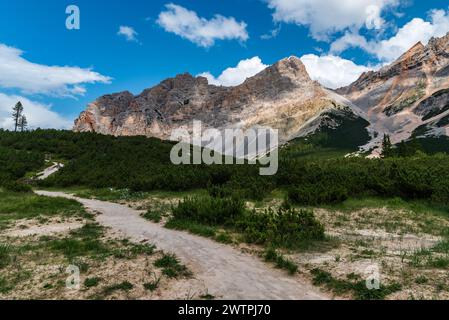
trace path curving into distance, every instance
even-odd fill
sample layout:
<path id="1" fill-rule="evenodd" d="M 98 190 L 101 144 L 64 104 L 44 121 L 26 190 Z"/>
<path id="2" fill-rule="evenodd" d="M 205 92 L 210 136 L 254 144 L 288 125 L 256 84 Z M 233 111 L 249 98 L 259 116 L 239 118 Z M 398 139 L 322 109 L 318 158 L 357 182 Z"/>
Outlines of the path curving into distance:
<path id="1" fill-rule="evenodd" d="M 307 283 L 302 283 L 299 279 L 289 276 L 283 271 L 275 269 L 257 258 L 243 253 L 233 247 L 217 243 L 211 240 L 183 232 L 166 229 L 159 225 L 150 222 L 141 217 L 140 212 L 123 205 L 103 201 L 78 198 L 61 192 L 37 191 L 35 194 L 52 197 L 61 197 L 75 200 L 82 203 L 87 209 L 102 213 L 96 216 L 97 222 L 123 234 L 133 240 L 140 241 L 147 240 L 159 249 L 176 254 L 193 272 L 195 277 L 204 282 L 210 294 L 223 299 L 248 300 L 316 300 L 329 299 L 330 297 L 323 293 L 317 288 Z"/>

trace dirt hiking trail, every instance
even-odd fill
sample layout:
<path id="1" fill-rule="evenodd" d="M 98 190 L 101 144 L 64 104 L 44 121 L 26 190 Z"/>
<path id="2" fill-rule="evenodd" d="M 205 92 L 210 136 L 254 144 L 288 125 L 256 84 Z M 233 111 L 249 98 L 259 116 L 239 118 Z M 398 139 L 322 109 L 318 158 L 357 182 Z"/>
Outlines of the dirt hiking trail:
<path id="1" fill-rule="evenodd" d="M 81 203 L 89 210 L 100 213 L 96 216 L 97 222 L 116 231 L 135 241 L 141 242 L 146 240 L 167 253 L 173 253 L 194 272 L 194 277 L 204 283 L 210 294 L 220 299 L 253 300 L 317 300 L 328 299 L 331 298 L 310 284 L 301 282 L 297 277 L 290 277 L 283 271 L 275 269 L 257 258 L 243 253 L 229 246 L 217 243 L 211 240 L 183 232 L 166 229 L 159 225 L 150 222 L 140 217 L 140 212 L 123 205 L 108 202 L 78 198 L 61 192 L 35 191 L 40 195 L 52 197 L 61 197 L 75 200 Z"/>

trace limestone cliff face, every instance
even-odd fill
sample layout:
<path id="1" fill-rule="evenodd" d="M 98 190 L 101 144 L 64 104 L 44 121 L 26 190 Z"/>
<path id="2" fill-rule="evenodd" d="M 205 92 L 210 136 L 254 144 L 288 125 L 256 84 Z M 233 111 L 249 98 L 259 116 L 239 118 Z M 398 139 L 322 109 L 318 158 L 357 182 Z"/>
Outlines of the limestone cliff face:
<path id="1" fill-rule="evenodd" d="M 94 132 L 120 136 L 141 135 L 169 140 L 172 130 L 179 128 L 192 129 L 192 120 L 201 120 L 206 128 L 215 128 L 221 130 L 227 128 L 240 128 L 244 130 L 249 128 L 268 127 L 280 130 L 280 142 L 285 142 L 311 131 L 311 126 L 315 126 L 321 114 L 330 110 L 339 110 L 343 108 L 350 112 L 350 108 L 340 101 L 336 101 L 335 94 L 323 89 L 318 83 L 311 80 L 302 62 L 296 56 L 282 60 L 250 78 L 237 87 L 220 87 L 209 85 L 206 78 L 184 74 L 168 79 L 136 96 L 126 92 L 104 96 L 89 105 L 86 111 L 82 113 L 75 122 L 74 130 L 80 132 Z"/>
<path id="2" fill-rule="evenodd" d="M 449 88 L 449 33 L 441 38 L 434 38 L 430 40 L 427 46 L 418 43 L 394 62 L 376 72 L 365 73 L 355 82 L 347 87 L 336 90 L 367 113 L 367 120 L 372 124 L 372 130 L 379 133 L 379 138 L 371 143 L 371 147 L 379 144 L 384 132 L 390 134 L 394 143 L 407 139 L 414 133 L 415 129 L 427 123 L 434 123 L 448 114 L 449 110 L 449 93 L 445 90 Z M 440 134 L 445 130 L 439 130 Z"/>

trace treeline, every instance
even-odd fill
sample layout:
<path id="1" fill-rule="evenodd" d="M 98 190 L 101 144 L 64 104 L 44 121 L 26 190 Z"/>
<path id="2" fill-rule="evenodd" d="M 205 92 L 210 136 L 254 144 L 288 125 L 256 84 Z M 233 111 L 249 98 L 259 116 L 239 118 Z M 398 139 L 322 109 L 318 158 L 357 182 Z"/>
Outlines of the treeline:
<path id="1" fill-rule="evenodd" d="M 295 143 L 280 152 L 279 173 L 271 177 L 261 177 L 257 166 L 247 165 L 216 166 L 196 165 L 176 166 L 170 163 L 169 156 L 173 143 L 142 137 L 117 137 L 105 136 L 89 133 L 75 133 L 67 131 L 45 130 L 38 130 L 31 132 L 16 133 L 0 131 L 0 154 L 3 176 L 8 175 L 8 179 L 18 179 L 26 173 L 42 165 L 44 154 L 50 154 L 54 157 L 68 160 L 66 166 L 58 173 L 41 183 L 45 186 L 65 187 L 80 186 L 95 188 L 109 187 L 139 191 L 165 190 L 176 191 L 206 188 L 213 197 L 234 197 L 260 200 L 276 189 L 285 189 L 291 202 L 307 205 L 338 203 L 350 197 L 368 195 L 390 197 L 401 197 L 407 199 L 424 199 L 440 203 L 449 204 L 449 158 L 448 154 L 427 155 L 421 152 L 410 154 L 401 158 L 394 156 L 385 159 L 345 158 L 343 154 L 330 157 L 302 157 L 300 150 L 307 150 L 307 155 L 314 152 L 313 144 L 303 145 L 299 148 Z"/>
<path id="2" fill-rule="evenodd" d="M 311 205 L 327 203 L 331 204 L 341 202 L 350 197 L 363 196 L 400 197 L 407 199 L 425 199 L 440 203 L 449 204 L 449 157 L 444 154 L 430 156 L 422 154 L 406 158 L 370 159 L 359 158 L 337 159 L 305 163 L 293 161 L 280 165 L 284 168 L 276 178 L 278 186 L 283 187 L 289 190 L 289 199 L 296 203 Z"/>

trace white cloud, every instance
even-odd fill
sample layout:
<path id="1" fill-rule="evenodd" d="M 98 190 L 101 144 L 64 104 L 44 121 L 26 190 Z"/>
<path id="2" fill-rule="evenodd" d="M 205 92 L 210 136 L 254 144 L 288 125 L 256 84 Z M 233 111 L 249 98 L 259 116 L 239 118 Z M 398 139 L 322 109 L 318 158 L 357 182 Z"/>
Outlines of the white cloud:
<path id="1" fill-rule="evenodd" d="M 277 37 L 279 34 L 281 30 L 281 25 L 280 25 L 275 28 L 269 31 L 268 33 L 261 35 L 261 39 L 264 40 L 269 40 Z"/>
<path id="2" fill-rule="evenodd" d="M 366 38 L 357 33 L 350 32 L 346 32 L 343 36 L 335 41 L 331 44 L 330 52 L 333 53 L 340 53 L 352 47 L 358 47 L 370 52 L 371 52 L 371 46 L 366 39 Z"/>
<path id="3" fill-rule="evenodd" d="M 138 33 L 131 27 L 127 26 L 120 26 L 117 34 L 120 36 L 126 37 L 125 38 L 126 40 L 132 42 L 138 42 L 137 35 L 138 37 Z"/>
<path id="4" fill-rule="evenodd" d="M 33 63 L 27 60 L 22 57 L 23 53 L 21 50 L 1 44 L 0 45 L 0 87 L 20 89 L 22 92 L 34 94 L 39 93 L 66 96 L 82 95 L 86 92 L 83 84 L 102 83 L 108 83 L 111 79 L 89 69 L 83 69 L 78 67 L 58 66 L 50 66 Z"/>
<path id="5" fill-rule="evenodd" d="M 377 41 L 369 41 L 359 34 L 348 32 L 341 38 L 334 42 L 331 46 L 331 52 L 340 53 L 351 47 L 358 47 L 376 56 L 381 61 L 386 62 L 390 62 L 396 59 L 418 42 L 422 42 L 425 46 L 431 38 L 444 36 L 449 30 L 449 10 L 430 10 L 428 21 L 418 18 L 414 18 L 397 31 L 396 35 L 388 39 Z"/>
<path id="6" fill-rule="evenodd" d="M 157 22 L 165 31 L 170 32 L 189 40 L 194 43 L 202 47 L 210 47 L 214 45 L 216 40 L 235 40 L 246 41 L 249 37 L 246 29 L 247 25 L 243 22 L 238 22 L 232 17 L 226 17 L 217 14 L 213 18 L 209 20 L 199 17 L 196 12 L 187 9 L 178 5 L 171 3 L 166 5 L 167 10 L 160 13 Z"/>
<path id="7" fill-rule="evenodd" d="M 67 129 L 71 128 L 73 126 L 73 122 L 59 115 L 50 109 L 50 106 L 33 101 L 21 96 L 11 95 L 6 95 L 0 92 L 0 128 L 9 129 L 13 129 L 12 108 L 18 101 L 22 102 L 24 109 L 24 113 L 27 117 L 29 128 L 44 128 Z"/>
<path id="8" fill-rule="evenodd" d="M 399 5 L 400 0 L 265 0 L 270 8 L 274 10 L 273 18 L 277 22 L 293 23 L 309 27 L 312 35 L 317 40 L 329 40 L 330 36 L 337 32 L 349 30 L 359 30 L 364 27 L 368 29 L 381 29 L 385 22 L 381 15 L 387 10 L 391 9 Z"/>
<path id="9" fill-rule="evenodd" d="M 304 64 L 311 78 L 317 81 L 326 87 L 334 89 L 346 86 L 357 80 L 362 73 L 373 69 L 371 68 L 355 64 L 355 63 L 337 56 L 330 55 L 324 56 L 319 56 L 312 54 L 301 56 L 301 60 Z"/>
<path id="10" fill-rule="evenodd" d="M 236 67 L 229 68 L 223 71 L 219 77 L 215 78 L 210 72 L 206 72 L 199 75 L 207 78 L 210 84 L 220 86 L 236 86 L 243 83 L 246 79 L 253 76 L 257 74 L 269 66 L 264 64 L 263 64 L 260 58 L 256 56 L 250 59 L 240 61 Z"/>
<path id="11" fill-rule="evenodd" d="M 318 56 L 314 54 L 309 54 L 301 57 L 301 60 L 304 64 L 311 78 L 319 82 L 324 86 L 334 89 L 349 85 L 356 80 L 364 72 L 372 70 L 375 68 L 355 64 L 353 61 L 347 60 L 340 57 L 331 55 L 323 56 Z M 246 79 L 255 75 L 269 66 L 264 64 L 258 56 L 249 59 L 240 61 L 236 67 L 229 68 L 225 70 L 217 77 L 213 76 L 209 71 L 198 75 L 208 78 L 209 84 L 227 86 L 235 86 L 243 83 Z"/>

